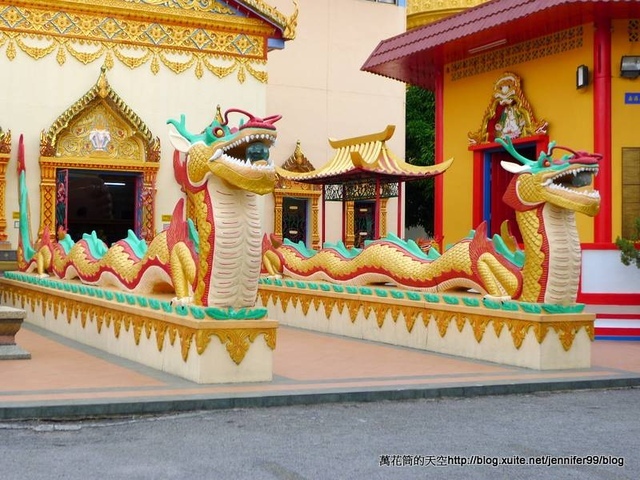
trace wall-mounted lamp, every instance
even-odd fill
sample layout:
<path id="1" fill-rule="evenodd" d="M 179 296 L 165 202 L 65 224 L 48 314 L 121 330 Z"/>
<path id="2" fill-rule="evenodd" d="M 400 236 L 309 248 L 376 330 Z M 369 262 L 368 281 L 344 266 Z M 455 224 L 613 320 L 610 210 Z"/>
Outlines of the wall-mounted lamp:
<path id="1" fill-rule="evenodd" d="M 488 50 L 499 47 L 507 43 L 507 39 L 500 39 L 495 41 L 494 41 L 469 49 L 468 53 L 472 55 Z"/>
<path id="2" fill-rule="evenodd" d="M 633 79 L 637 78 L 640 74 L 640 56 L 622 56 L 621 61 L 620 71 L 620 75 L 625 78 L 629 78 Z"/>
<path id="3" fill-rule="evenodd" d="M 576 74 L 576 88 L 579 89 L 589 86 L 589 68 L 585 65 L 581 65 L 577 67 Z"/>

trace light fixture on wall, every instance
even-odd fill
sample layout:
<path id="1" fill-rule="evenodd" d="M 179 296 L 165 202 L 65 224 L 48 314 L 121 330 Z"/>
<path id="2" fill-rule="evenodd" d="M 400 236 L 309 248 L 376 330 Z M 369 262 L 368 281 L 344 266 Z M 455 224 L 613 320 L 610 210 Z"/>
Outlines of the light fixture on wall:
<path id="1" fill-rule="evenodd" d="M 468 50 L 468 53 L 472 55 L 477 53 L 498 47 L 506 44 L 508 40 L 504 39 L 500 39 L 492 42 L 475 47 Z"/>
<path id="2" fill-rule="evenodd" d="M 589 85 L 589 68 L 585 65 L 581 65 L 577 67 L 576 74 L 576 88 L 579 89 L 583 88 Z"/>
<path id="3" fill-rule="evenodd" d="M 637 78 L 640 74 L 640 56 L 622 56 L 621 60 L 620 71 L 620 75 L 625 78 L 629 78 L 633 79 Z"/>

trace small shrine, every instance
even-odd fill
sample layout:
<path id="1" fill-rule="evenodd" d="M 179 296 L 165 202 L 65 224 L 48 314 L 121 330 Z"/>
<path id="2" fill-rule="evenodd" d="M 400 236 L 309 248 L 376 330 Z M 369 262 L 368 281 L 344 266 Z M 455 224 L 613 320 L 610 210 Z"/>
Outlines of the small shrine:
<path id="1" fill-rule="evenodd" d="M 336 151 L 332 159 L 319 169 L 293 172 L 284 168 L 278 168 L 277 173 L 282 179 L 304 184 L 322 185 L 322 240 L 326 241 L 326 215 L 325 202 L 332 201 L 342 202 L 342 239 L 347 247 L 362 247 L 365 241 L 379 238 L 387 234 L 386 221 L 386 202 L 388 198 L 398 197 L 398 205 L 402 204 L 400 183 L 408 181 L 413 181 L 438 175 L 444 172 L 451 164 L 452 160 L 433 166 L 417 166 L 409 164 L 397 157 L 388 147 L 386 143 L 393 135 L 396 126 L 390 125 L 380 132 L 341 140 L 328 139 L 330 144 Z M 398 222 L 397 229 L 400 237 L 402 215 L 400 210 L 397 214 Z"/>

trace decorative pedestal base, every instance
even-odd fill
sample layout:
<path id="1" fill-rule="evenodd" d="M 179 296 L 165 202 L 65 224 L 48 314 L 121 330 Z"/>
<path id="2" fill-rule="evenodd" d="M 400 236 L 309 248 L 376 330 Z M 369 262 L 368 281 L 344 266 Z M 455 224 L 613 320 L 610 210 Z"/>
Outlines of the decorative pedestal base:
<path id="1" fill-rule="evenodd" d="M 594 314 L 552 314 L 544 312 L 541 306 L 514 302 L 493 302 L 489 308 L 484 305 L 481 297 L 427 294 L 396 289 L 342 286 L 308 282 L 271 280 L 262 278 L 259 292 L 259 302 L 269 310 L 269 316 L 286 325 L 413 348 L 540 370 L 589 368 L 591 364 L 591 344 L 594 333 Z M 524 309 L 540 312 L 528 313 Z"/>
<path id="2" fill-rule="evenodd" d="M 25 320 L 63 336 L 110 353 L 202 384 L 270 381 L 272 377 L 272 358 L 275 347 L 277 322 L 270 320 L 207 320 L 201 309 L 171 306 L 169 301 L 161 301 L 156 298 L 139 296 L 53 279 L 41 279 L 34 275 L 11 272 L 16 279 L 0 278 L 0 293 L 3 303 L 26 309 Z"/>
<path id="3" fill-rule="evenodd" d="M 32 355 L 17 345 L 15 341 L 15 336 L 21 328 L 26 311 L 5 306 L 0 306 L 0 360 L 30 359 Z"/>
<path id="4" fill-rule="evenodd" d="M 4 241 L 0 241 L 0 271 L 4 271 L 13 270 L 17 269 L 17 260 L 16 251 L 11 249 L 11 243 Z"/>

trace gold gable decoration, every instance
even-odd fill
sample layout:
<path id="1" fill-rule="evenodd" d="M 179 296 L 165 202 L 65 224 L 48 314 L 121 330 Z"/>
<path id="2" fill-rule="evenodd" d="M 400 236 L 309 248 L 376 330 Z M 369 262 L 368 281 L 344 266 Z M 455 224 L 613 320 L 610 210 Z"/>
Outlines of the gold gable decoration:
<path id="1" fill-rule="evenodd" d="M 298 140 L 293 154 L 283 163 L 281 168 L 289 172 L 301 173 L 314 171 L 315 168 L 302 151 L 300 141 Z M 276 188 L 285 189 L 296 189 L 301 190 L 316 189 L 320 190 L 319 186 L 292 181 L 277 174 L 277 179 Z"/>
<path id="2" fill-rule="evenodd" d="M 110 86 L 106 77 L 106 68 L 103 66 L 98 80 L 94 86 L 59 117 L 46 132 L 41 133 L 40 155 L 52 157 L 107 157 L 141 161 L 158 162 L 160 158 L 160 141 L 158 137 L 154 139 L 149 129 L 144 123 Z"/>
<path id="3" fill-rule="evenodd" d="M 202 78 L 206 69 L 220 79 L 236 72 L 238 82 L 243 83 L 249 74 L 263 84 L 267 82 L 267 72 L 261 69 L 266 64 L 268 38 L 280 29 L 283 39 L 294 39 L 297 20 L 297 2 L 293 16 L 288 18 L 261 0 L 243 0 L 247 4 L 267 20 L 241 17 L 217 1 L 168 0 L 164 1 L 144 0 L 79 0 L 53 1 L 38 0 L 11 2 L 0 0 L 0 48 L 6 48 L 5 53 L 9 60 L 15 60 L 18 49 L 36 61 L 53 54 L 60 65 L 65 64 L 69 56 L 86 65 L 102 59 L 107 68 L 111 68 L 116 60 L 133 69 L 148 64 L 155 75 L 162 65 L 177 74 L 193 69 L 197 78 Z"/>
<path id="4" fill-rule="evenodd" d="M 513 139 L 547 133 L 548 122 L 544 120 L 537 121 L 529 103 L 522 90 L 520 77 L 511 72 L 504 72 L 494 84 L 492 99 L 484 114 L 480 129 L 475 132 L 469 132 L 468 139 L 470 145 L 475 145 L 494 142 L 496 138 L 504 138 L 508 137 Z"/>

